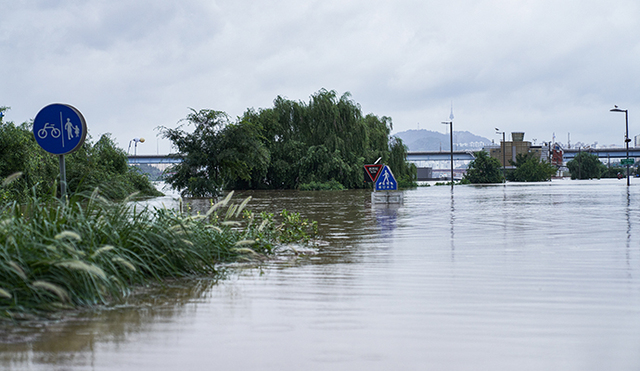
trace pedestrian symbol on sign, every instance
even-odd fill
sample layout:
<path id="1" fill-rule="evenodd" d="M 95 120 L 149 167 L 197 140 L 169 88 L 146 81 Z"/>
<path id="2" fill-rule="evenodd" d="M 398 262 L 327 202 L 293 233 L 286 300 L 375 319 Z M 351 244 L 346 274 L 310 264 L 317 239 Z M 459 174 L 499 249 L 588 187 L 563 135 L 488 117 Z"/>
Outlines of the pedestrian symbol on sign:
<path id="1" fill-rule="evenodd" d="M 79 129 L 78 127 L 73 125 L 70 118 L 67 118 L 67 121 L 65 125 L 65 129 L 67 130 L 68 136 L 68 140 L 72 140 L 74 137 L 74 130 L 76 134 L 75 136 L 79 136 Z"/>
<path id="2" fill-rule="evenodd" d="M 397 190 L 397 182 L 391 171 L 389 167 L 385 165 L 379 175 L 376 181 L 375 186 L 375 191 L 384 191 Z"/>

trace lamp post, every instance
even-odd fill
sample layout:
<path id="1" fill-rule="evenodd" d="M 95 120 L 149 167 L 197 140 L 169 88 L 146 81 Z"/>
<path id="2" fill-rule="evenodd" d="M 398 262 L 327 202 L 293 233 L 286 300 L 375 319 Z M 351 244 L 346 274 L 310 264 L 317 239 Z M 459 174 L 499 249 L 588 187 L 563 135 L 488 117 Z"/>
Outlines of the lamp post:
<path id="1" fill-rule="evenodd" d="M 146 139 L 142 138 L 134 138 L 130 141 L 128 151 L 127 150 L 128 154 L 131 146 L 132 141 L 133 142 L 135 143 L 134 148 L 134 158 L 137 157 L 137 144 L 140 143 L 144 143 Z"/>
<path id="2" fill-rule="evenodd" d="M 628 131 L 628 110 L 624 109 L 619 109 L 617 105 L 614 105 L 614 109 L 610 109 L 610 112 L 624 112 L 625 114 L 626 130 L 625 138 L 626 152 L 626 156 L 627 178 L 627 186 L 631 185 L 630 184 L 630 179 L 629 172 L 630 174 L 629 163 L 629 142 L 632 140 L 629 138 Z"/>
<path id="3" fill-rule="evenodd" d="M 503 166 L 502 172 L 503 178 L 503 182 L 506 181 L 505 173 L 506 159 L 505 154 L 506 150 L 505 133 L 504 131 L 500 132 L 498 128 L 495 128 L 496 132 L 496 134 L 502 134 L 502 143 L 501 148 L 503 160 L 502 162 Z"/>
<path id="4" fill-rule="evenodd" d="M 442 124 L 446 124 L 450 125 L 450 153 L 451 173 L 451 186 L 453 189 L 454 183 L 454 172 L 453 151 L 453 122 L 452 120 L 447 122 L 442 122 Z"/>

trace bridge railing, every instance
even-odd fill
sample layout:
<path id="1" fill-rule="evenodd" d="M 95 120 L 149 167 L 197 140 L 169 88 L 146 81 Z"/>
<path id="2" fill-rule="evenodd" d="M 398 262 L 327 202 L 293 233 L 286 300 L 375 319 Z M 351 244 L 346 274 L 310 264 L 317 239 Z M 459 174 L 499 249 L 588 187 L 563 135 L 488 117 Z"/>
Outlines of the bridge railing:
<path id="1" fill-rule="evenodd" d="M 128 156 L 128 161 L 130 165 L 135 164 L 147 164 L 151 165 L 170 164 L 174 164 L 182 162 L 181 158 L 174 155 L 138 155 L 134 156 Z"/>

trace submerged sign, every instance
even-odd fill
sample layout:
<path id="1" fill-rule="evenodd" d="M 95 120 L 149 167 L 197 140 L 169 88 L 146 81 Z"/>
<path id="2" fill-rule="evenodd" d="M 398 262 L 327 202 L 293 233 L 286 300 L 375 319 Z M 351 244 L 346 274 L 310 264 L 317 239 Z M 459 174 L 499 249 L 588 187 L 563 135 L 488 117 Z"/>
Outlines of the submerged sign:
<path id="1" fill-rule="evenodd" d="M 365 173 L 365 182 L 374 182 L 376 181 L 381 169 L 382 169 L 383 165 L 375 164 L 373 165 L 364 165 Z"/>
<path id="2" fill-rule="evenodd" d="M 375 182 L 375 191 L 390 191 L 398 189 L 398 185 L 396 180 L 388 166 L 385 165 L 379 173 Z"/>

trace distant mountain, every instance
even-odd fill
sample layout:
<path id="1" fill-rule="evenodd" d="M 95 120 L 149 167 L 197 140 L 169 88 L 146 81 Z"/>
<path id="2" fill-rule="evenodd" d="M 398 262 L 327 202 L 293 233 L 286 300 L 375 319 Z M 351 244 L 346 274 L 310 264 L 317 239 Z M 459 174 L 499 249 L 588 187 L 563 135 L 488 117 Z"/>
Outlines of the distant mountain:
<path id="1" fill-rule="evenodd" d="M 423 129 L 421 130 L 409 130 L 397 133 L 392 136 L 402 139 L 403 143 L 408 146 L 409 151 L 449 151 L 450 147 L 450 135 Z M 489 139 L 479 136 L 467 131 L 454 131 L 454 150 L 478 150 L 492 143 Z"/>

